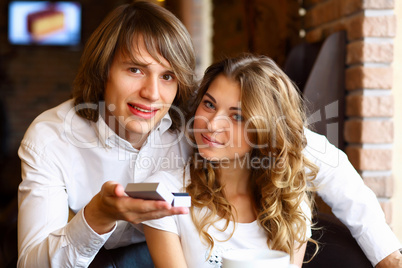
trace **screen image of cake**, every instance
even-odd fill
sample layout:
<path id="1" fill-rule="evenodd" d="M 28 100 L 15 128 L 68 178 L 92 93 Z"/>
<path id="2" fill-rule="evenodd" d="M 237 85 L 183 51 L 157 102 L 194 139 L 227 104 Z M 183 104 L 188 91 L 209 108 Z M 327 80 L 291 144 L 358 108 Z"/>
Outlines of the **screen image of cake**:
<path id="1" fill-rule="evenodd" d="M 44 10 L 28 14 L 27 19 L 28 31 L 34 39 L 40 39 L 44 38 L 50 34 L 60 31 L 64 29 L 64 13 L 55 9 L 51 8 L 51 9 Z"/>

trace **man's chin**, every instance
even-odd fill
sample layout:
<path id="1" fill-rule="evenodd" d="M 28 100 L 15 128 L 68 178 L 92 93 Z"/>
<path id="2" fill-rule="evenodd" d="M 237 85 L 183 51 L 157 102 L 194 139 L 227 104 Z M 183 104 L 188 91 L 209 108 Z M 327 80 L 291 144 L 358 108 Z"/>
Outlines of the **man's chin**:
<path id="1" fill-rule="evenodd" d="M 148 136 L 151 131 L 152 127 L 147 124 L 136 124 L 136 126 L 126 126 L 126 133 L 130 135 L 144 136 Z"/>

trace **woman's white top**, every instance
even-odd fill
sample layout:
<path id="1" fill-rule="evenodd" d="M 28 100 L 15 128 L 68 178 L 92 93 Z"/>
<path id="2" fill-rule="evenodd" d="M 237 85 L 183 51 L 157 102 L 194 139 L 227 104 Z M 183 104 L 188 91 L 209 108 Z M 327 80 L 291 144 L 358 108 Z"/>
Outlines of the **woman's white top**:
<path id="1" fill-rule="evenodd" d="M 226 220 L 220 220 L 215 223 L 215 227 L 209 227 L 208 232 L 213 238 L 215 244 L 211 255 L 209 256 L 210 250 L 206 244 L 202 241 L 190 215 L 189 214 L 164 217 L 165 218 L 143 222 L 145 224 L 154 228 L 177 234 L 180 239 L 187 266 L 193 268 L 208 268 L 221 267 L 221 257 L 224 252 L 233 249 L 261 249 L 266 248 L 268 251 L 267 236 L 256 220 L 250 223 L 235 223 L 231 221 L 228 228 L 223 232 L 219 230 L 224 227 Z M 183 170 L 177 170 L 177 172 L 159 172 L 145 180 L 147 182 L 162 182 L 173 192 L 183 192 Z M 306 221 L 308 225 L 306 237 L 311 237 L 311 231 L 310 226 L 311 212 L 306 203 L 302 203 L 302 209 L 306 217 Z M 208 208 L 196 209 L 197 213 L 202 217 Z M 189 181 L 189 172 L 186 172 L 186 185 Z M 235 226 L 234 236 L 230 236 Z"/>

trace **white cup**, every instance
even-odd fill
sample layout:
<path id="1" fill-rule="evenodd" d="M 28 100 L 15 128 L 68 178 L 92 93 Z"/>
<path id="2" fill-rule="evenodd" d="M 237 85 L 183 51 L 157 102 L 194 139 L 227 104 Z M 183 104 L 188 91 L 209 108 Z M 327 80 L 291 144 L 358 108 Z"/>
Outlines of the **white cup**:
<path id="1" fill-rule="evenodd" d="M 222 256 L 222 268 L 286 268 L 295 267 L 290 264 L 290 258 L 289 254 L 281 251 L 263 249 L 265 250 L 257 249 L 236 249 L 225 252 Z"/>

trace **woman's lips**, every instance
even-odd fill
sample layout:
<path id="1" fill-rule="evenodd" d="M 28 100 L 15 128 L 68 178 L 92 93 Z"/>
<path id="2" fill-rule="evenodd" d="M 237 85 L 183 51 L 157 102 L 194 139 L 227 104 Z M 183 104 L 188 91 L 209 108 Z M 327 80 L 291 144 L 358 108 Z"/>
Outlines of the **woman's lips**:
<path id="1" fill-rule="evenodd" d="M 215 140 L 214 140 L 210 137 L 208 135 L 202 134 L 201 135 L 202 139 L 204 143 L 214 147 L 221 146 L 224 144 L 219 142 Z"/>
<path id="2" fill-rule="evenodd" d="M 155 115 L 159 109 L 157 109 L 150 107 L 138 104 L 136 104 L 128 103 L 128 107 L 131 113 L 136 116 L 140 117 L 144 119 L 150 119 L 155 116 Z"/>

